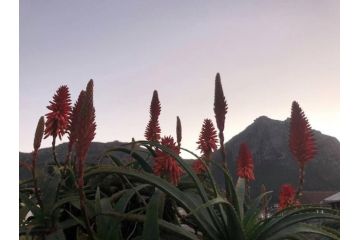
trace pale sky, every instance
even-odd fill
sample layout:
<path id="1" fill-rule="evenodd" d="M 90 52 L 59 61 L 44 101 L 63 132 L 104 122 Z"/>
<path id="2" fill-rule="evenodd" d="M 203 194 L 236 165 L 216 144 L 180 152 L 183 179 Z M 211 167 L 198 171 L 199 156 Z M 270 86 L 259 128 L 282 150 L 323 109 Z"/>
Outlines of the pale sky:
<path id="1" fill-rule="evenodd" d="M 213 106 L 215 73 L 220 72 L 224 91 L 229 107 L 225 127 L 225 141 L 244 130 L 257 117 L 264 115 L 274 119 L 283 120 L 290 116 L 291 101 L 297 100 L 305 112 L 313 128 L 339 139 L 339 0 L 308 0 L 294 1 L 282 0 L 201 1 L 76 1 L 20 0 L 20 151 L 28 152 L 32 150 L 33 137 L 39 117 L 47 113 L 46 107 L 59 86 L 65 84 L 69 86 L 74 103 L 80 91 L 84 89 L 89 79 L 94 79 L 94 97 L 98 126 L 95 141 L 130 141 L 133 136 L 137 140 L 144 139 L 144 131 L 149 118 L 148 112 L 153 90 L 158 90 L 162 111 L 159 119 L 163 135 L 175 135 L 176 115 L 181 116 L 183 132 L 182 146 L 194 151 L 204 117 L 214 119 Z M 41 147 L 51 146 L 51 140 L 46 138 Z"/>

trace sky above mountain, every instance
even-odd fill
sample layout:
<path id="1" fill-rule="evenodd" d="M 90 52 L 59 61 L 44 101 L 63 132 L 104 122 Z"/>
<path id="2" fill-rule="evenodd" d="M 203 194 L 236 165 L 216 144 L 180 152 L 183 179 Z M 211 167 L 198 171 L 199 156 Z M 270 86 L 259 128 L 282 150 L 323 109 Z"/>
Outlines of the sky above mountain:
<path id="1" fill-rule="evenodd" d="M 20 6 L 20 151 L 32 151 L 33 136 L 39 117 L 47 113 L 46 106 L 59 86 L 65 84 L 69 86 L 74 102 L 90 78 L 95 80 L 94 100 L 97 116 L 96 121 L 98 125 L 95 141 L 105 142 L 114 140 L 127 141 L 144 138 L 144 131 L 149 118 L 149 107 L 153 90 L 158 90 L 162 108 L 160 123 L 163 135 L 175 135 L 176 116 L 181 116 L 183 132 L 183 146 L 194 150 L 204 117 L 214 119 L 213 104 L 215 73 L 221 73 L 224 92 L 229 106 L 225 130 L 226 141 L 237 134 L 262 114 L 274 119 L 283 120 L 290 116 L 291 101 L 297 100 L 305 112 L 312 126 L 326 134 L 339 137 L 339 0 L 316 0 L 290 1 L 280 0 L 258 1 L 113 1 L 70 1 L 22 0 Z M 45 139 L 42 147 L 51 146 L 51 139 Z"/>

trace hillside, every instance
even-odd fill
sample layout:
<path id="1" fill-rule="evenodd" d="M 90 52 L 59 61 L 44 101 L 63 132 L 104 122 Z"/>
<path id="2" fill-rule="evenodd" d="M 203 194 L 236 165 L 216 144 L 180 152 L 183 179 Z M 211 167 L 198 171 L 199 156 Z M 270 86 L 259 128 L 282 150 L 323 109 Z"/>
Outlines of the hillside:
<path id="1" fill-rule="evenodd" d="M 228 162 L 228 167 L 232 175 L 235 176 L 236 159 L 238 152 L 240 143 L 247 143 L 253 154 L 256 180 L 251 185 L 252 192 L 258 193 L 261 185 L 265 183 L 267 189 L 274 190 L 274 197 L 277 196 L 279 187 L 281 183 L 288 183 L 297 184 L 298 170 L 297 163 L 293 158 L 289 150 L 288 144 L 289 126 L 289 119 L 282 121 L 271 119 L 265 116 L 262 116 L 257 119 L 243 131 L 228 141 L 225 146 Z M 305 170 L 306 174 L 304 190 L 310 190 L 333 191 L 339 191 L 340 185 L 340 142 L 335 138 L 321 133 L 321 132 L 314 130 L 314 136 L 316 140 L 318 151 L 313 160 L 308 163 Z M 217 152 L 212 156 L 215 161 L 220 161 L 220 154 Z M 217 171 L 216 172 L 216 178 L 221 179 Z"/>

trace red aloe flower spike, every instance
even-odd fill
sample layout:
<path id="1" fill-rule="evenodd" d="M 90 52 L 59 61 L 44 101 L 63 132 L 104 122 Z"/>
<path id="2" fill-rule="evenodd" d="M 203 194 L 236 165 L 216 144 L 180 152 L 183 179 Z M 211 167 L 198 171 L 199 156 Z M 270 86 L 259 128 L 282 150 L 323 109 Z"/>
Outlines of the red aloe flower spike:
<path id="1" fill-rule="evenodd" d="M 72 109 L 70 116 L 68 129 L 69 133 L 68 139 L 69 139 L 68 147 L 68 151 L 65 163 L 66 166 L 68 162 L 69 161 L 74 143 L 76 143 L 77 139 L 77 131 L 76 133 L 77 127 L 82 124 L 78 122 L 79 120 L 80 110 L 84 103 L 86 97 L 86 93 L 85 91 L 81 91 L 77 100 Z"/>
<path id="2" fill-rule="evenodd" d="M 86 228 L 89 234 L 91 239 L 95 239 L 93 231 L 90 224 L 88 214 L 86 209 L 85 204 L 86 197 L 83 189 L 84 187 L 84 168 L 86 156 L 90 145 L 95 136 L 96 125 L 95 120 L 95 109 L 93 105 L 93 82 L 94 81 L 90 80 L 86 88 L 87 91 L 82 91 L 79 96 L 78 100 L 75 105 L 73 111 L 72 118 L 70 126 L 70 134 L 69 138 L 72 143 L 76 142 L 77 169 L 77 184 L 79 189 L 80 199 L 80 205 L 82 212 L 84 216 Z"/>
<path id="3" fill-rule="evenodd" d="M 183 174 L 184 173 L 182 169 L 174 158 L 159 149 L 156 149 L 156 156 L 154 160 L 153 170 L 154 174 L 163 177 L 173 184 L 178 185 L 180 178 Z M 179 154 L 179 149 L 174 140 L 171 136 L 166 136 L 161 139 L 161 145 L 162 145 L 172 150 L 174 153 Z"/>
<path id="4" fill-rule="evenodd" d="M 297 102 L 293 100 L 292 106 L 290 124 L 290 129 L 289 146 L 291 151 L 293 155 L 300 164 L 303 165 L 313 158 L 316 152 L 315 141 L 311 127 L 304 113 Z"/>
<path id="5" fill-rule="evenodd" d="M 89 147 L 91 143 L 95 136 L 96 125 L 95 120 L 95 110 L 93 106 L 92 96 L 87 94 L 85 91 L 85 96 L 82 92 L 80 95 L 84 99 L 77 101 L 83 103 L 79 107 L 79 112 L 78 119 L 75 123 L 75 135 L 77 139 L 76 150 L 76 154 L 78 162 L 78 184 L 80 188 L 83 187 L 84 162 L 86 158 Z"/>
<path id="6" fill-rule="evenodd" d="M 60 86 L 53 97 L 53 101 L 50 101 L 50 106 L 46 107 L 51 111 L 46 114 L 47 119 L 45 123 L 45 134 L 44 139 L 51 135 L 53 139 L 52 142 L 52 150 L 53 158 L 57 166 L 60 167 L 60 165 L 57 160 L 55 149 L 56 136 L 58 136 L 60 140 L 62 136 L 66 133 L 71 109 L 71 101 L 68 87 L 66 85 Z"/>
<path id="7" fill-rule="evenodd" d="M 149 141 L 157 141 L 160 139 L 160 135 L 161 131 L 158 120 L 161 111 L 161 107 L 157 92 L 158 91 L 154 90 L 151 102 L 150 109 L 150 120 L 146 128 L 145 133 L 145 138 Z"/>
<path id="8" fill-rule="evenodd" d="M 181 146 L 182 134 L 182 130 L 181 121 L 179 117 L 177 115 L 176 128 L 176 132 L 177 142 L 179 149 Z"/>
<path id="9" fill-rule="evenodd" d="M 239 153 L 237 159 L 237 176 L 249 180 L 253 180 L 255 179 L 253 171 L 254 167 L 252 154 L 251 153 L 247 144 L 243 143 L 241 145 L 240 143 L 240 148 Z"/>
<path id="10" fill-rule="evenodd" d="M 292 185 L 288 184 L 283 184 L 281 187 L 280 191 L 279 202 L 279 210 L 292 206 L 299 206 L 300 203 L 299 202 L 296 198 L 295 191 Z"/>
<path id="11" fill-rule="evenodd" d="M 34 148 L 34 152 L 37 152 L 41 145 L 42 137 L 43 139 L 44 129 L 44 118 L 45 117 L 41 116 L 38 122 L 35 134 L 33 146 Z"/>
<path id="12" fill-rule="evenodd" d="M 192 168 L 196 174 L 202 174 L 206 172 L 206 168 L 203 163 L 200 159 L 197 159 L 197 161 L 196 159 L 192 165 Z"/>
<path id="13" fill-rule="evenodd" d="M 50 105 L 46 107 L 51 111 L 46 114 L 47 119 L 45 125 L 45 134 L 44 139 L 51 135 L 55 138 L 58 136 L 60 140 L 67 130 L 69 117 L 71 108 L 71 102 L 69 90 L 67 86 L 60 86 L 53 97 L 53 101 L 50 101 Z"/>
<path id="14" fill-rule="evenodd" d="M 209 119 L 204 119 L 204 120 L 199 138 L 197 142 L 198 146 L 199 151 L 200 150 L 203 155 L 205 160 L 209 160 L 210 154 L 216 150 L 217 150 L 217 141 L 218 143 L 217 133 L 212 121 Z"/>
<path id="15" fill-rule="evenodd" d="M 298 161 L 300 173 L 299 178 L 299 184 L 297 192 L 297 195 L 300 196 L 303 188 L 304 182 L 304 168 L 305 164 L 315 156 L 316 150 L 315 141 L 312 130 L 308 121 L 304 113 L 297 102 L 293 101 L 292 105 L 291 114 L 290 124 L 289 143 L 289 147 L 291 152 L 296 160 Z"/>
<path id="16" fill-rule="evenodd" d="M 219 135 L 221 150 L 222 160 L 222 164 L 225 169 L 227 169 L 226 154 L 225 155 L 224 142 L 224 134 L 223 134 L 225 123 L 225 116 L 227 112 L 228 108 L 224 95 L 222 87 L 221 80 L 219 73 L 217 73 L 215 81 L 215 94 L 214 109 L 217 126 L 217 127 L 219 131 Z"/>
<path id="17" fill-rule="evenodd" d="M 217 126 L 220 132 L 222 132 L 224 131 L 225 121 L 225 116 L 227 112 L 228 108 L 224 95 L 221 82 L 220 74 L 218 73 L 216 74 L 215 85 L 215 96 L 214 109 Z"/>

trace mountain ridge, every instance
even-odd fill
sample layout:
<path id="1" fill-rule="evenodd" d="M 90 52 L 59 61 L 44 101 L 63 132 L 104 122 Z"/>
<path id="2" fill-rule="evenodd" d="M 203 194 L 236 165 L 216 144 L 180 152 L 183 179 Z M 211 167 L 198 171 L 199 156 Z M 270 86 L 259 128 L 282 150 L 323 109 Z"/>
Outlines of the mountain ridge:
<path id="1" fill-rule="evenodd" d="M 298 167 L 289 150 L 288 144 L 289 128 L 289 118 L 283 121 L 272 119 L 266 116 L 259 116 L 241 132 L 234 136 L 225 143 L 225 147 L 229 171 L 235 181 L 236 157 L 237 157 L 240 143 L 246 142 L 252 152 L 254 161 L 254 171 L 256 179 L 251 185 L 251 192 L 255 195 L 259 193 L 261 185 L 265 184 L 268 190 L 274 190 L 274 196 L 277 196 L 281 184 L 286 183 L 290 183 L 296 186 L 298 177 Z M 337 138 L 323 134 L 317 130 L 313 130 L 314 136 L 316 140 L 318 151 L 314 159 L 309 162 L 305 168 L 306 174 L 304 186 L 304 190 L 333 191 L 339 191 L 340 187 L 340 143 Z M 107 149 L 120 146 L 124 142 L 115 141 L 105 143 L 97 142 L 92 142 L 86 159 L 91 163 L 96 163 L 100 155 Z M 51 148 L 44 148 L 39 150 L 39 164 L 45 164 L 51 159 Z M 57 151 L 58 159 L 64 159 L 67 152 L 67 143 L 62 143 L 57 146 Z M 31 153 L 18 152 L 20 161 L 29 161 L 31 158 Z M 223 178 L 219 172 L 213 169 L 216 178 L 223 186 Z M 212 154 L 213 161 L 220 161 L 220 155 L 218 151 Z M 24 178 L 24 174 L 29 177 L 23 168 L 20 172 L 20 178 Z M 119 154 L 115 157 L 121 157 L 128 158 L 128 154 Z"/>
<path id="2" fill-rule="evenodd" d="M 265 184 L 267 188 L 274 191 L 274 195 L 277 195 L 281 184 L 286 183 L 297 185 L 298 177 L 298 167 L 297 163 L 290 152 L 288 144 L 289 140 L 289 118 L 283 121 L 271 119 L 266 116 L 261 116 L 256 119 L 242 131 L 226 142 L 225 147 L 229 171 L 236 181 L 235 171 L 236 167 L 236 160 L 240 144 L 245 142 L 249 147 L 253 155 L 254 163 L 254 172 L 256 179 L 251 185 L 252 189 L 255 194 L 259 194 L 261 185 Z M 318 151 L 314 158 L 306 165 L 305 170 L 306 174 L 304 186 L 304 190 L 322 191 L 326 190 L 339 191 L 340 187 L 340 143 L 337 138 L 323 134 L 319 131 L 313 130 L 314 137 L 316 140 Z M 214 161 L 220 162 L 220 155 L 217 151 L 213 157 Z M 220 181 L 220 174 L 214 170 L 216 178 Z"/>

